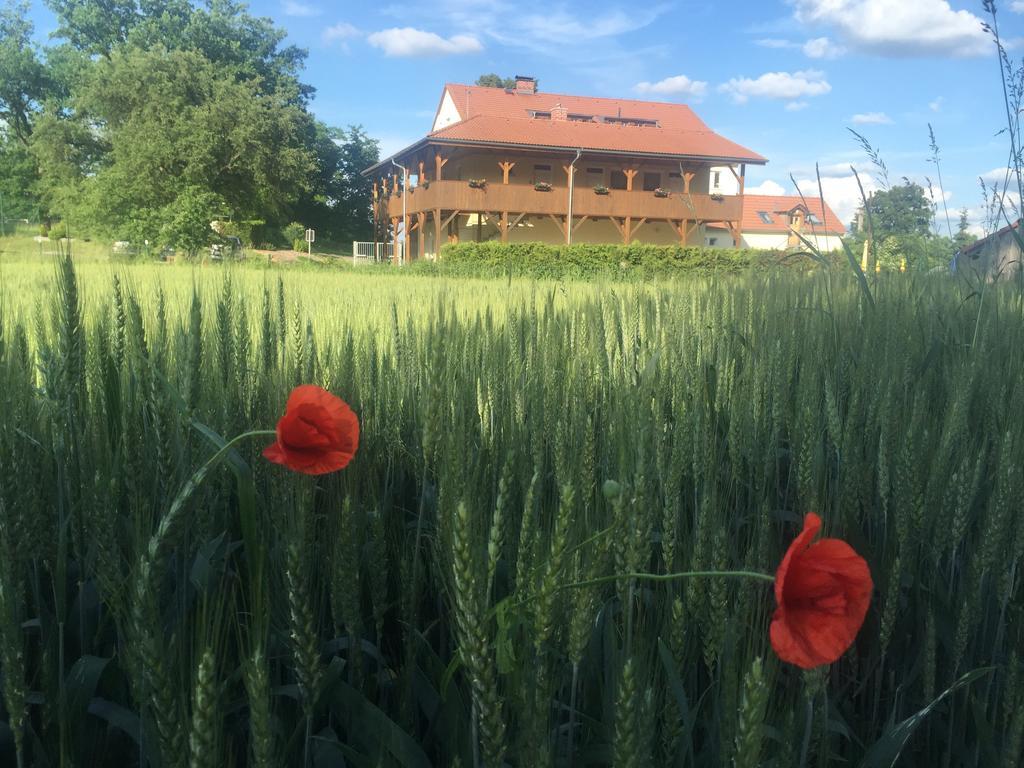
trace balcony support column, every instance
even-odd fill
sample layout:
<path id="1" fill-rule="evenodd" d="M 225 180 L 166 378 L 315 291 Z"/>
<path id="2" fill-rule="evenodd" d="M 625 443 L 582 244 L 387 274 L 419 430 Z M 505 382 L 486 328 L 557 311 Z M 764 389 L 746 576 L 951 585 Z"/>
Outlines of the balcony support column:
<path id="1" fill-rule="evenodd" d="M 392 255 L 392 263 L 396 265 L 399 263 L 399 252 L 398 229 L 398 225 L 399 217 L 391 217 L 393 254 Z"/>
<path id="2" fill-rule="evenodd" d="M 434 209 L 433 213 L 434 229 L 434 252 L 435 260 L 438 260 L 440 256 L 441 244 L 441 234 L 442 230 L 441 215 L 441 209 Z"/>
<path id="3" fill-rule="evenodd" d="M 425 226 L 426 214 L 423 210 L 417 213 L 417 249 L 418 253 L 417 258 L 422 260 L 425 256 Z"/>
<path id="4" fill-rule="evenodd" d="M 503 175 L 503 185 L 509 185 L 509 177 L 511 169 L 517 164 L 506 160 L 498 163 L 499 167 L 501 168 Z"/>
<path id="5" fill-rule="evenodd" d="M 439 151 L 435 155 L 435 181 L 442 181 L 442 170 L 444 165 L 448 162 L 448 158 L 443 157 Z"/>
<path id="6" fill-rule="evenodd" d="M 508 211 L 502 211 L 500 220 L 501 242 L 504 244 L 508 243 L 508 234 L 509 226 Z"/>

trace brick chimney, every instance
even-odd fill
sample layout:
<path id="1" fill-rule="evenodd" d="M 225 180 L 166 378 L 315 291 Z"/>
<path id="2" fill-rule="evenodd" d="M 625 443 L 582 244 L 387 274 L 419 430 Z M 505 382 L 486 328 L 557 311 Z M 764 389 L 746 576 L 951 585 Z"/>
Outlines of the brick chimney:
<path id="1" fill-rule="evenodd" d="M 516 93 L 520 93 L 531 94 L 536 93 L 536 82 L 535 78 L 529 76 L 515 75 L 515 89 Z"/>
<path id="2" fill-rule="evenodd" d="M 550 111 L 552 120 L 563 121 L 567 120 L 568 110 L 558 102 Z"/>

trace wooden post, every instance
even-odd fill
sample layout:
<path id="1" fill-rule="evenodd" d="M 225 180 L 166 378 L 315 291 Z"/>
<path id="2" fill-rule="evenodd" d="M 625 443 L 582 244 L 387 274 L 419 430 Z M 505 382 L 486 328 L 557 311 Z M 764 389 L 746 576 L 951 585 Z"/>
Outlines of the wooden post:
<path id="1" fill-rule="evenodd" d="M 633 182 L 634 178 L 637 174 L 639 172 L 639 168 L 628 168 L 624 169 L 624 174 L 626 177 L 626 190 L 630 192 L 633 188 Z"/>
<path id="2" fill-rule="evenodd" d="M 375 204 L 378 199 L 379 195 L 378 183 L 375 181 L 373 184 L 373 200 Z"/>
<path id="3" fill-rule="evenodd" d="M 417 258 L 422 259 L 425 257 L 425 224 L 426 214 L 424 210 L 417 213 L 417 228 L 418 254 Z"/>
<path id="4" fill-rule="evenodd" d="M 632 218 L 628 216 L 624 219 L 623 238 L 623 245 L 629 245 L 632 237 Z"/>
<path id="5" fill-rule="evenodd" d="M 478 211 L 476 214 L 477 216 L 477 221 L 475 239 L 478 244 L 482 241 L 482 213 Z"/>
<path id="6" fill-rule="evenodd" d="M 391 217 L 392 231 L 392 243 L 393 247 L 392 264 L 398 264 L 399 247 L 398 244 L 398 225 L 399 217 Z"/>
<path id="7" fill-rule="evenodd" d="M 499 166 L 502 170 L 503 174 L 503 184 L 506 185 L 509 183 L 509 174 L 511 169 L 515 166 L 516 162 L 509 162 L 508 160 L 499 162 Z"/>
<path id="8" fill-rule="evenodd" d="M 435 232 L 434 241 L 434 250 L 435 260 L 439 260 L 441 247 L 441 232 L 442 228 L 441 217 L 441 209 L 435 209 L 433 213 L 434 219 L 434 228 Z"/>
<path id="9" fill-rule="evenodd" d="M 739 196 L 743 197 L 745 186 L 745 164 L 740 164 L 739 189 Z"/>
<path id="10" fill-rule="evenodd" d="M 418 164 L 419 172 L 417 180 L 418 185 L 423 183 L 424 179 L 424 170 L 425 164 L 421 159 Z"/>
<path id="11" fill-rule="evenodd" d="M 436 169 L 435 181 L 442 181 L 442 170 L 444 165 L 448 162 L 448 158 L 443 158 L 439 151 L 435 155 L 435 171 Z"/>
<path id="12" fill-rule="evenodd" d="M 509 222 L 508 217 L 508 212 L 502 210 L 500 227 L 501 231 L 501 243 L 508 243 Z"/>
<path id="13" fill-rule="evenodd" d="M 689 195 L 690 191 L 690 186 L 693 179 L 696 175 L 694 172 L 688 171 L 683 173 L 684 189 L 684 193 Z"/>

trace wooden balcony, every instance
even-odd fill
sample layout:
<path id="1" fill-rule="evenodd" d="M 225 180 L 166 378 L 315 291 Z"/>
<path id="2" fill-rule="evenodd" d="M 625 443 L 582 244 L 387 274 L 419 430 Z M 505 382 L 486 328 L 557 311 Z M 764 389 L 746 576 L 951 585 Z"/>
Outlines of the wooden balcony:
<path id="1" fill-rule="evenodd" d="M 607 195 L 597 195 L 591 187 L 576 186 L 573 197 L 573 217 L 604 217 L 697 222 L 702 221 L 738 222 L 742 215 L 742 198 L 737 196 L 713 197 L 706 194 L 671 193 L 669 197 L 661 198 L 648 191 L 612 189 Z M 411 189 L 406 195 L 406 208 L 409 215 L 437 210 L 450 211 L 531 214 L 565 216 L 568 210 L 568 188 L 560 187 L 544 192 L 527 185 L 489 183 L 482 189 L 470 187 L 467 181 L 443 180 L 430 182 L 428 186 Z M 387 202 L 388 216 L 401 218 L 403 211 L 403 198 L 392 195 Z"/>

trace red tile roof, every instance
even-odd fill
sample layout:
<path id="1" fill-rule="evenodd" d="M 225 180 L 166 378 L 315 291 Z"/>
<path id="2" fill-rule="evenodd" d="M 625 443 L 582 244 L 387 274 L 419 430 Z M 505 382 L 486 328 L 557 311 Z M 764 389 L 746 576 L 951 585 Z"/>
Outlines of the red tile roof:
<path id="1" fill-rule="evenodd" d="M 789 220 L 788 215 L 793 209 L 802 206 L 824 223 L 812 225 L 806 222 L 802 231 L 806 233 L 813 231 L 824 233 L 844 234 L 846 230 L 844 225 L 826 203 L 822 214 L 822 202 L 819 197 L 759 195 L 745 194 L 743 200 L 743 215 L 741 226 L 743 232 L 759 232 L 782 233 L 789 232 Z M 766 212 L 773 222 L 765 224 L 759 212 Z"/>
<path id="2" fill-rule="evenodd" d="M 428 134 L 426 138 L 397 154 L 403 154 L 425 142 L 510 145 L 550 149 L 596 151 L 734 163 L 765 164 L 766 158 L 715 133 L 686 105 L 658 102 L 578 96 L 543 92 L 527 93 L 504 89 L 448 83 L 444 92 L 450 94 L 461 120 Z M 559 106 L 571 115 L 611 118 L 611 122 L 534 118 L 535 111 L 549 113 Z M 653 122 L 653 125 L 628 125 L 614 122 L 626 119 Z M 389 163 L 389 157 L 374 167 Z"/>
<path id="3" fill-rule="evenodd" d="M 543 92 L 531 93 L 516 92 L 498 88 L 447 83 L 444 88 L 451 96 L 460 116 L 464 120 L 480 115 L 486 115 L 510 118 L 531 118 L 531 111 L 548 112 L 559 103 L 570 114 L 613 117 L 636 118 L 657 121 L 661 128 L 669 130 L 698 131 L 710 132 L 708 126 L 686 105 L 661 102 L 578 96 Z"/>

